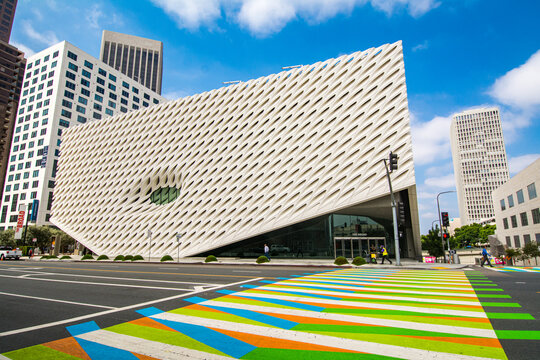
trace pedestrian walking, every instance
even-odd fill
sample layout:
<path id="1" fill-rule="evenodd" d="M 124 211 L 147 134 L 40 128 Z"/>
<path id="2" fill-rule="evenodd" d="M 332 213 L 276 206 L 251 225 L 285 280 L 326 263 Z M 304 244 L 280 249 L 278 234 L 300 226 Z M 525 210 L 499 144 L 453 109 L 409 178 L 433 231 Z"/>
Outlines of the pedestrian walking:
<path id="1" fill-rule="evenodd" d="M 267 244 L 264 244 L 264 251 L 265 255 L 270 262 L 270 250 Z"/>
<path id="2" fill-rule="evenodd" d="M 388 257 L 388 253 L 386 249 L 382 244 L 380 247 L 380 252 L 382 257 L 382 261 L 381 264 L 385 264 L 384 263 L 385 258 L 390 264 L 392 264 L 391 260 Z"/>
<path id="3" fill-rule="evenodd" d="M 482 252 L 482 256 L 481 267 L 483 267 L 485 262 L 487 262 L 487 265 L 488 263 L 490 267 L 493 267 L 490 262 L 489 257 L 489 253 L 488 253 L 486 248 L 484 245 Z"/>

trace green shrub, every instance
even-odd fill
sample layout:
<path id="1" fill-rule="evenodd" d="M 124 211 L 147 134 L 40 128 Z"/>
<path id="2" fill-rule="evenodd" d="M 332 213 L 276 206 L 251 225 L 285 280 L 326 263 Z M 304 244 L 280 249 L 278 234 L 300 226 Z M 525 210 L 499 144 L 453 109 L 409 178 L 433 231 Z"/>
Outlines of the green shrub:
<path id="1" fill-rule="evenodd" d="M 61 257 L 60 260 L 71 259 L 71 256 L 67 255 L 65 255 Z"/>
<path id="2" fill-rule="evenodd" d="M 133 256 L 131 255 L 127 255 L 124 257 L 124 261 L 131 261 L 133 258 Z"/>
<path id="3" fill-rule="evenodd" d="M 173 261 L 173 259 L 170 255 L 166 255 L 162 257 L 160 261 L 162 262 L 169 261 Z"/>
<path id="4" fill-rule="evenodd" d="M 340 256 L 336 258 L 334 262 L 335 265 L 340 265 L 349 264 L 348 260 L 344 257 L 342 256 Z"/>
<path id="5" fill-rule="evenodd" d="M 355 257 L 352 262 L 353 265 L 359 266 L 363 265 L 367 263 L 365 259 L 363 257 L 357 256 L 359 257 Z"/>
<path id="6" fill-rule="evenodd" d="M 41 256 L 40 260 L 41 259 L 49 259 L 49 255 L 45 255 Z"/>
<path id="7" fill-rule="evenodd" d="M 124 256 L 122 255 L 117 255 L 114 260 L 115 261 L 124 261 Z"/>
<path id="8" fill-rule="evenodd" d="M 93 256 L 91 254 L 87 254 L 85 255 L 80 259 L 83 260 L 90 260 L 88 259 L 94 260 Z"/>
<path id="9" fill-rule="evenodd" d="M 140 255 L 135 255 L 131 260 L 131 261 L 135 261 L 144 260 L 144 258 Z"/>
<path id="10" fill-rule="evenodd" d="M 103 260 L 109 260 L 109 257 L 106 255 L 100 255 L 97 259 L 98 261 Z"/>
<path id="11" fill-rule="evenodd" d="M 262 255 L 258 257 L 256 261 L 259 264 L 269 262 L 268 258 L 266 256 Z"/>
<path id="12" fill-rule="evenodd" d="M 217 260 L 217 258 L 213 255 L 208 255 L 206 259 L 205 258 L 205 263 L 212 262 L 216 262 Z"/>
<path id="13" fill-rule="evenodd" d="M 52 259 L 57 259 L 59 258 L 55 255 L 49 255 L 49 257 L 47 258 Z"/>

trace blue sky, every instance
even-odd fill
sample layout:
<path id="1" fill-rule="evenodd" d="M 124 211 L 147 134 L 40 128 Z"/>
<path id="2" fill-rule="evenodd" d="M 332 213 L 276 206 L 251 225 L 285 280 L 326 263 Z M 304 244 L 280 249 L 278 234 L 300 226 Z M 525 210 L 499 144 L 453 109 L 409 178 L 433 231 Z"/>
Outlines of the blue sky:
<path id="1" fill-rule="evenodd" d="M 250 79 L 281 71 L 282 66 L 311 63 L 399 40 L 403 42 L 422 234 L 426 232 L 437 217 L 436 193 L 455 188 L 449 140 L 449 125 L 452 114 L 469 108 L 494 105 L 500 107 L 511 175 L 522 169 L 540 156 L 540 21 L 540 2 L 532 0 L 514 2 L 499 0 L 166 0 L 19 0 L 11 39 L 11 43 L 30 55 L 63 40 L 67 40 L 95 57 L 99 57 L 101 33 L 104 29 L 160 40 L 164 42 L 164 65 L 163 96 L 173 99 L 221 87 L 224 81 Z M 453 217 L 459 217 L 456 195 L 441 195 L 441 208 Z"/>

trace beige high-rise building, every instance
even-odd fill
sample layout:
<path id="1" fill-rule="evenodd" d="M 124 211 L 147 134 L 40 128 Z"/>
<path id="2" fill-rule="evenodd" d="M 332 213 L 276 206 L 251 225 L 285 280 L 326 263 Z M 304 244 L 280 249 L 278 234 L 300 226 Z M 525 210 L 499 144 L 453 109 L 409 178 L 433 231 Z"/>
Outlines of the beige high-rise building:
<path id="1" fill-rule="evenodd" d="M 494 211 L 492 197 L 492 192 L 509 179 L 508 165 L 501 125 L 500 113 L 498 108 L 480 108 L 468 110 L 453 115 L 450 133 L 455 177 L 461 221 L 463 226 L 473 223 L 479 223 L 494 217 Z"/>
<path id="2" fill-rule="evenodd" d="M 162 80 L 163 56 L 163 43 L 160 41 L 104 30 L 103 32 L 100 55 L 100 59 L 105 63 L 131 78 L 156 93 L 161 94 Z"/>

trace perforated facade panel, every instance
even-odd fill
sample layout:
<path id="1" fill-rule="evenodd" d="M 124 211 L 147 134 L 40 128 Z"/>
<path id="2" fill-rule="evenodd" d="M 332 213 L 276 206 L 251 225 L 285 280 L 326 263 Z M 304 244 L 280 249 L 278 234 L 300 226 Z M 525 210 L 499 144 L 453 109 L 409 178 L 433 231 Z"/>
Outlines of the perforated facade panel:
<path id="1" fill-rule="evenodd" d="M 382 159 L 391 151 L 399 153 L 399 169 L 392 174 L 394 190 L 404 189 L 415 185 L 404 69 L 401 41 L 379 47 L 233 85 L 78 127 L 64 133 L 56 187 L 52 221 L 93 251 L 110 255 L 148 253 L 148 229 L 152 232 L 152 256 L 177 253 L 175 234 L 183 234 L 180 256 L 190 256 L 384 196 L 389 193 Z M 159 194 L 159 189 L 167 196 L 163 199 Z"/>

